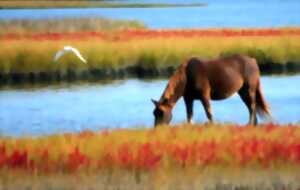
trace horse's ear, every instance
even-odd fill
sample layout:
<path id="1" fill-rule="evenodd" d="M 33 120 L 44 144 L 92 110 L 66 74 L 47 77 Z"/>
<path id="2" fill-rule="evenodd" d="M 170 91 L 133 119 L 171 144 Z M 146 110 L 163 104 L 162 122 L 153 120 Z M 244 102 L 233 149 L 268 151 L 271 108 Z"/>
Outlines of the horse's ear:
<path id="1" fill-rule="evenodd" d="M 153 99 L 151 99 L 151 100 L 155 106 L 158 106 L 159 103 L 157 103 L 159 102 Z"/>

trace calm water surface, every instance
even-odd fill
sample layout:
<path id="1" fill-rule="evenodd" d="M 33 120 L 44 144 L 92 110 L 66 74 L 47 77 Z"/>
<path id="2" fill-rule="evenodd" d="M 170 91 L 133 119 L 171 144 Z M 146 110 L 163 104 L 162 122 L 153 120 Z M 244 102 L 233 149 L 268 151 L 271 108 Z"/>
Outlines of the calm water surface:
<path id="1" fill-rule="evenodd" d="M 151 28 L 181 28 L 234 27 L 272 27 L 295 26 L 300 26 L 300 0 L 250 0 L 242 0 L 238 1 L 234 0 L 190 0 L 186 1 L 180 0 L 145 0 L 139 1 L 129 0 L 129 2 L 142 2 L 153 3 L 157 2 L 174 3 L 207 3 L 208 6 L 200 7 L 154 8 L 100 8 L 52 9 L 22 9 L 0 10 L 0 20 L 13 19 L 34 19 L 80 17 L 105 17 L 119 19 L 123 19 L 138 20 L 144 23 Z"/>
<path id="2" fill-rule="evenodd" d="M 0 134 L 17 136 L 24 135 L 39 135 L 56 133 L 61 132 L 71 132 L 85 130 L 85 129 L 96 130 L 104 128 L 125 128 L 142 126 L 147 127 L 152 127 L 153 121 L 153 106 L 150 100 L 152 97 L 158 100 L 167 83 L 167 80 L 144 81 L 136 80 L 124 80 L 106 84 L 97 83 L 92 84 L 62 85 L 56 85 L 42 88 L 4 89 L 0 90 Z M 262 77 L 262 85 L 265 96 L 271 108 L 275 122 L 284 123 L 282 124 L 300 122 L 300 92 L 298 88 L 300 81 L 300 75 L 297 76 L 269 77 Z M 247 123 L 248 119 L 248 111 L 238 96 L 235 95 L 228 99 L 223 101 L 212 101 L 212 107 L 216 122 L 234 122 L 242 124 Z M 174 109 L 173 123 L 185 122 L 185 109 L 182 98 Z M 205 122 L 207 121 L 201 104 L 197 101 L 194 106 L 195 112 L 194 121 L 199 122 Z"/>

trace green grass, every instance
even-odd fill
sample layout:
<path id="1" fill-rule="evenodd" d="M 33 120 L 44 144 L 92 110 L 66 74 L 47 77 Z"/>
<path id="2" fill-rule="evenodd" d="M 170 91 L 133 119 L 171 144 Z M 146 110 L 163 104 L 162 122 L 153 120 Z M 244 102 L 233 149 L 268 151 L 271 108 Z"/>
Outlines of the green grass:
<path id="1" fill-rule="evenodd" d="M 98 17 L 100 18 L 77 18 L 55 19 L 29 20 L 0 20 L 0 34 L 11 33 L 41 33 L 41 32 L 45 33 L 58 32 L 74 32 L 97 31 L 117 30 L 138 29 L 142 29 L 147 27 L 144 24 L 138 21 L 130 20 L 115 20 L 104 18 Z"/>
<path id="2" fill-rule="evenodd" d="M 3 0 L 1 1 L 0 2 L 0 8 L 7 9 L 12 9 L 35 8 L 40 8 L 38 9 L 45 8 L 94 8 L 98 7 L 99 8 L 158 8 L 181 7 L 195 7 L 206 6 L 206 4 L 202 3 L 186 3 L 182 4 L 176 3 L 128 3 L 118 2 L 110 1 L 112 2 L 102 1 L 95 1 L 77 0 L 73 1 L 63 0 L 28 0 L 23 1 L 19 0 Z"/>

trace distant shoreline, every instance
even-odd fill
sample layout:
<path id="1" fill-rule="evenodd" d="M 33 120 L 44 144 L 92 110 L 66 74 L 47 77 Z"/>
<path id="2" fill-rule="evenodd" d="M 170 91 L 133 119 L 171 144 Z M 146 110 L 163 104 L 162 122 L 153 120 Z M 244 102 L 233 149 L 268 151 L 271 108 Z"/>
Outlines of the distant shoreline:
<path id="1" fill-rule="evenodd" d="M 27 1 L 13 0 L 12 1 L 8 0 L 3 0 L 5 1 L 0 1 L 0 9 L 42 9 L 65 8 L 161 8 L 184 7 L 200 7 L 207 6 L 207 4 L 203 3 L 127 3 L 100 1 L 79 1 L 81 0 L 71 1 L 64 0 L 60 1 L 52 0 L 46 1 L 48 0 L 37 1 L 31 0 Z"/>

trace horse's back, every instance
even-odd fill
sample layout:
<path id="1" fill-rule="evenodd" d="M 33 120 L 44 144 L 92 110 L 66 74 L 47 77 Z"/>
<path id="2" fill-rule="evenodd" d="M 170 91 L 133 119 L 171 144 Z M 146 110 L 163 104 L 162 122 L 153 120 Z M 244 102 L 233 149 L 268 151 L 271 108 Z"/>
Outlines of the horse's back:
<path id="1" fill-rule="evenodd" d="M 200 92 L 208 90 L 210 91 L 212 99 L 223 99 L 228 97 L 239 90 L 243 86 L 244 82 L 248 80 L 252 75 L 257 74 L 258 68 L 255 59 L 244 55 L 235 55 L 229 57 L 206 61 L 195 58 L 191 58 L 188 63 L 187 70 L 187 76 L 191 79 L 190 82 L 194 83 L 189 85 L 193 87 Z"/>
<path id="2" fill-rule="evenodd" d="M 236 62 L 239 66 L 240 70 L 235 70 L 239 72 L 239 74 L 243 79 L 244 83 L 246 83 L 250 85 L 252 83 L 257 83 L 258 79 L 259 81 L 260 74 L 259 67 L 258 67 L 256 59 L 246 55 L 235 55 L 231 57 L 232 58 L 228 60 L 236 60 L 232 62 Z"/>

